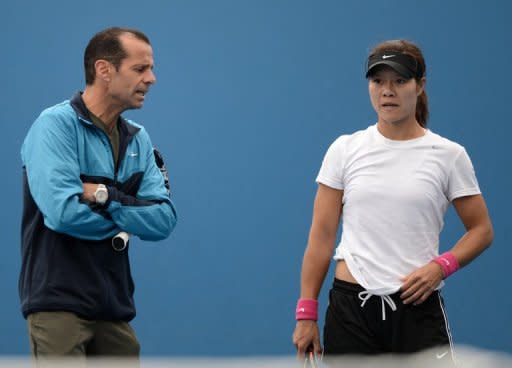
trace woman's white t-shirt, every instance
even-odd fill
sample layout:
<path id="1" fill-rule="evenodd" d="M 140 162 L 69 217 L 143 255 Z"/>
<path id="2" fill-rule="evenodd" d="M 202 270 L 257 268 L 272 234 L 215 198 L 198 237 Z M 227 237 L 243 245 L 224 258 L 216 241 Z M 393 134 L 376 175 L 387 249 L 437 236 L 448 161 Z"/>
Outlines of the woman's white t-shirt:
<path id="1" fill-rule="evenodd" d="M 335 189 L 343 190 L 342 233 L 341 241 L 335 252 L 334 260 L 345 260 L 350 271 L 359 284 L 374 295 L 387 295 L 398 291 L 402 285 L 401 278 L 429 262 L 439 254 L 439 236 L 444 224 L 444 216 L 450 202 L 459 197 L 481 194 L 472 164 L 464 148 L 460 145 L 427 130 L 421 138 L 403 141 L 387 140 L 374 125 L 350 135 L 342 135 L 331 145 L 325 156 L 316 181 Z"/>

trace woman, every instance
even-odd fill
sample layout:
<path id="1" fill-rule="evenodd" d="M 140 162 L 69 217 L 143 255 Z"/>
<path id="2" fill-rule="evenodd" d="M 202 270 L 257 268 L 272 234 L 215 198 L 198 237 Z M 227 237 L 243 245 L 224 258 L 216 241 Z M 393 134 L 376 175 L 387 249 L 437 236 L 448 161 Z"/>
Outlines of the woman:
<path id="1" fill-rule="evenodd" d="M 453 360 L 450 333 L 439 291 L 444 284 L 443 280 L 460 267 L 467 265 L 489 246 L 493 237 L 492 225 L 469 158 L 463 147 L 426 129 L 428 114 L 428 102 L 425 90 L 425 61 L 419 48 L 411 42 L 400 40 L 383 42 L 375 47 L 368 58 L 367 75 L 370 98 L 379 121 L 365 130 L 339 137 L 328 149 L 317 178 L 319 185 L 315 200 L 312 224 L 302 266 L 300 298 L 297 307 L 297 324 L 292 338 L 300 356 L 311 350 L 317 353 L 322 351 L 317 323 L 317 297 L 329 266 L 339 222 L 343 217 L 343 231 L 341 241 L 335 252 L 336 267 L 334 284 L 331 290 L 324 328 L 324 352 L 331 355 L 354 354 L 411 353 L 431 348 L 433 357 L 440 363 Z M 449 252 L 439 255 L 439 234 L 443 225 L 443 217 L 451 202 L 467 231 Z"/>

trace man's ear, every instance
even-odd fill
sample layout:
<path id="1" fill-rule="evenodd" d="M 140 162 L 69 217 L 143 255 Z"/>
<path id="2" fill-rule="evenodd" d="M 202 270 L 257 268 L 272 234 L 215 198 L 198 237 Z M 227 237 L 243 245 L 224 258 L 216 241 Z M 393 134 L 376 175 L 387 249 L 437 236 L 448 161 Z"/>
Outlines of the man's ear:
<path id="1" fill-rule="evenodd" d="M 96 76 L 106 82 L 110 82 L 112 68 L 113 68 L 112 64 L 106 60 L 100 59 L 95 62 L 95 64 Z"/>

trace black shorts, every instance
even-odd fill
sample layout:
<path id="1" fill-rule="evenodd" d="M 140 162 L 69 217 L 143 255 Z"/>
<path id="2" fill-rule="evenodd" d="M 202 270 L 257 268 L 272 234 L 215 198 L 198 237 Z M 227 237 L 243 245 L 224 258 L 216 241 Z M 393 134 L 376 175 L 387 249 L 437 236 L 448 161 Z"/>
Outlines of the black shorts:
<path id="1" fill-rule="evenodd" d="M 426 301 L 419 305 L 415 306 L 411 304 L 404 305 L 400 298 L 400 292 L 390 295 L 391 301 L 387 301 L 377 295 L 367 295 L 366 290 L 359 285 L 335 279 L 329 295 L 329 304 L 326 314 L 324 332 L 324 354 L 329 355 L 354 354 L 370 355 L 391 353 L 395 354 L 414 353 L 425 350 L 431 349 L 434 360 L 438 363 L 449 361 L 454 361 L 450 332 L 442 298 L 438 291 L 433 292 Z M 391 303 L 397 308 L 394 312 L 391 307 Z M 362 305 L 366 295 L 366 302 Z"/>

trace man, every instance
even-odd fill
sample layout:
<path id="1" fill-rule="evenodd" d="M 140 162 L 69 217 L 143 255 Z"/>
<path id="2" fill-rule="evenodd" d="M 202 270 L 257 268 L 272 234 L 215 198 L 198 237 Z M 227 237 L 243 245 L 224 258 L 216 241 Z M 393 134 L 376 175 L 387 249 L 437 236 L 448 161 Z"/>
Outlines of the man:
<path id="1" fill-rule="evenodd" d="M 127 247 L 112 247 L 112 237 L 122 231 L 146 240 L 158 241 L 167 238 L 176 224 L 176 213 L 165 186 L 163 177 L 155 162 L 150 138 L 143 127 L 121 117 L 123 111 L 142 107 L 149 88 L 156 81 L 153 71 L 153 52 L 148 38 L 140 31 L 123 28 L 109 28 L 95 35 L 86 48 L 84 58 L 86 87 L 83 93 L 76 93 L 71 99 L 44 110 L 31 127 L 21 149 L 24 168 L 24 203 L 22 223 L 22 266 L 19 283 L 22 312 L 27 321 L 32 354 L 37 358 L 74 355 L 83 358 L 95 355 L 108 355 L 138 357 L 140 348 L 136 335 L 128 323 L 136 314 L 133 298 L 134 285 L 131 275 Z"/>

